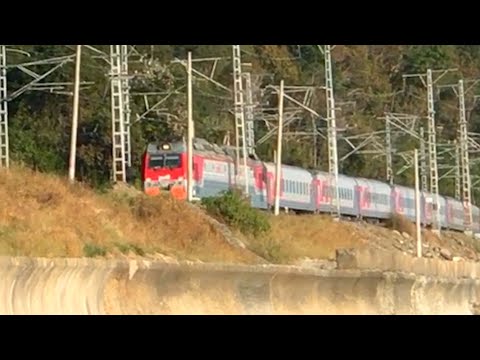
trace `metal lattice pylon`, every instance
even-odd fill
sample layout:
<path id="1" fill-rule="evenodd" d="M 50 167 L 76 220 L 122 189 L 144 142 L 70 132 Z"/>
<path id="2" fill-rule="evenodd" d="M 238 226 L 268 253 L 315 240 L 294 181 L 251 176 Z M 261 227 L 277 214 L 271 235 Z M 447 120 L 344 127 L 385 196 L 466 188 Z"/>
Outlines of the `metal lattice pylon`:
<path id="1" fill-rule="evenodd" d="M 464 206 L 464 224 L 467 231 L 471 230 L 472 223 L 471 192 L 471 186 L 470 169 L 468 147 L 468 126 L 466 118 L 465 107 L 464 85 L 463 80 L 459 80 L 458 86 L 459 92 L 459 103 L 460 147 L 462 187 L 462 198 Z"/>
<path id="2" fill-rule="evenodd" d="M 328 120 L 328 156 L 329 170 L 330 184 L 332 184 L 334 193 L 332 197 L 332 212 L 336 212 L 339 217 L 340 215 L 340 208 L 338 182 L 338 163 L 337 142 L 336 113 L 333 89 L 333 76 L 331 56 L 331 46 L 326 44 L 324 48 L 325 66 L 326 90 Z M 333 200 L 335 204 L 333 205 Z"/>
<path id="3" fill-rule="evenodd" d="M 121 45 L 120 61 L 121 71 L 122 96 L 123 98 L 123 106 L 125 133 L 125 157 L 127 166 L 131 167 L 131 130 L 130 113 L 131 115 L 130 106 L 130 90 L 128 72 L 128 45 Z"/>
<path id="4" fill-rule="evenodd" d="M 460 200 L 461 200 L 462 196 L 461 181 L 462 178 L 461 173 L 461 158 L 460 154 L 461 152 L 461 148 L 460 144 L 456 140 L 455 142 L 455 199 Z"/>
<path id="5" fill-rule="evenodd" d="M 436 131 L 435 116 L 433 92 L 433 84 L 432 71 L 428 68 L 427 75 L 427 91 L 428 99 L 427 103 L 428 107 L 428 150 L 430 174 L 430 192 L 433 197 L 433 208 L 432 221 L 434 230 L 440 230 L 441 226 L 440 220 L 440 204 L 439 200 L 437 156 L 436 141 Z"/>
<path id="6" fill-rule="evenodd" d="M 246 139 L 246 143 L 248 155 L 255 156 L 255 141 L 254 118 L 254 113 L 253 92 L 251 80 L 251 74 L 247 72 L 242 74 L 245 78 L 245 90 L 246 102 L 245 111 Z"/>
<path id="7" fill-rule="evenodd" d="M 427 192 L 428 190 L 428 181 L 427 166 L 425 140 L 424 130 L 423 126 L 421 126 L 419 132 L 420 130 L 420 167 L 421 187 L 421 191 L 423 192 Z"/>
<path id="8" fill-rule="evenodd" d="M 5 45 L 0 45 L 0 168 L 2 167 L 9 168 L 9 150 L 8 127 L 8 114 L 7 91 L 7 81 L 6 58 L 6 49 Z"/>
<path id="9" fill-rule="evenodd" d="M 125 130 L 124 97 L 122 93 L 122 77 L 121 54 L 121 45 L 110 45 L 111 79 L 111 104 L 112 128 L 113 174 L 113 182 L 126 182 L 126 157 Z"/>
<path id="10" fill-rule="evenodd" d="M 241 58 L 240 45 L 233 45 L 233 65 L 234 87 L 234 111 L 235 119 L 236 141 L 236 163 L 235 170 L 236 178 L 238 178 L 240 165 L 240 159 L 243 159 L 243 163 L 245 178 L 245 191 L 248 195 L 248 183 L 247 152 L 247 148 L 245 136 L 245 124 L 244 109 L 243 88 L 242 77 Z"/>
<path id="11" fill-rule="evenodd" d="M 385 131 L 386 153 L 386 177 L 388 182 L 392 185 L 394 184 L 393 164 L 392 153 L 393 153 L 392 149 L 391 130 L 390 121 L 390 117 L 387 113 L 385 126 L 386 132 Z"/>

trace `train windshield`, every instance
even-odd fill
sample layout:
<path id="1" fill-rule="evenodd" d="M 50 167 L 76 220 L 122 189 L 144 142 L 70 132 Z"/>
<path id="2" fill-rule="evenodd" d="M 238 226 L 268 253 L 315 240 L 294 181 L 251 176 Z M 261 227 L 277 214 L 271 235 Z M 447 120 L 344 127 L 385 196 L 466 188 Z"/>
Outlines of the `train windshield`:
<path id="1" fill-rule="evenodd" d="M 176 168 L 180 167 L 181 160 L 179 155 L 167 155 L 165 159 L 165 167 L 170 168 Z"/>
<path id="2" fill-rule="evenodd" d="M 164 165 L 164 156 L 162 155 L 154 155 L 149 157 L 149 168 L 162 168 Z"/>
<path id="3" fill-rule="evenodd" d="M 179 155 L 173 154 L 169 154 L 167 155 L 151 155 L 149 161 L 149 168 L 159 169 L 162 168 L 171 168 L 169 169 L 177 168 L 181 167 L 181 159 Z"/>

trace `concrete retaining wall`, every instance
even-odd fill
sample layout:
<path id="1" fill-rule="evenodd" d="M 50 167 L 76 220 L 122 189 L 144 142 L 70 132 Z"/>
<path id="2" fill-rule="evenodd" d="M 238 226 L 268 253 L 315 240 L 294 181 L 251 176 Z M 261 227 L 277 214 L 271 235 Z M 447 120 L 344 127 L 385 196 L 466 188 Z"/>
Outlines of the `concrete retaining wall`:
<path id="1" fill-rule="evenodd" d="M 176 264 L 142 261 L 111 261 L 87 259 L 74 259 L 60 260 L 16 258 L 0 258 L 0 314 L 471 314 L 473 305 L 480 297 L 480 284 L 478 279 L 458 279 L 414 275 L 383 270 L 382 266 L 391 267 L 377 260 L 366 260 L 371 254 L 339 253 L 340 270 L 317 270 L 275 266 L 243 266 L 196 264 Z M 378 272 L 361 268 L 369 262 L 377 261 Z"/>
<path id="2" fill-rule="evenodd" d="M 337 268 L 342 269 L 378 270 L 385 271 L 416 274 L 447 279 L 480 279 L 480 263 L 461 261 L 456 262 L 437 259 L 418 258 L 405 255 L 401 253 L 387 252 L 368 249 L 348 249 L 337 251 Z"/>

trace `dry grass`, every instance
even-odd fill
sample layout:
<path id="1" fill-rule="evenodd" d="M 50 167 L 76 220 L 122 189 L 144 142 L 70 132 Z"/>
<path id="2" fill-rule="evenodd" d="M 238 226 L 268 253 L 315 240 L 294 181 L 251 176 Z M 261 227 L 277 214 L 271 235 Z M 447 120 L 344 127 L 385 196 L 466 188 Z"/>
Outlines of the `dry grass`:
<path id="1" fill-rule="evenodd" d="M 121 187 L 110 193 L 101 195 L 79 184 L 72 186 L 65 179 L 51 175 L 37 173 L 24 168 L 14 167 L 8 172 L 0 169 L 0 255 L 56 257 L 117 256 L 124 254 L 148 255 L 158 253 L 179 259 L 232 263 L 257 263 L 258 259 L 249 252 L 232 246 L 226 242 L 223 234 L 199 214 L 199 210 L 185 203 L 176 201 L 167 195 L 154 198 L 147 197 L 133 189 Z M 331 259 L 335 257 L 335 251 L 342 248 L 379 247 L 391 251 L 399 251 L 394 248 L 395 237 L 390 229 L 360 223 L 336 222 L 327 215 L 289 215 L 283 214 L 278 217 L 268 216 L 272 231 L 261 239 L 248 238 L 249 248 L 256 253 L 274 263 L 295 263 L 301 258 L 320 259 Z M 435 246 L 450 249 L 454 254 L 474 259 L 478 244 L 464 235 L 444 232 L 440 239 L 429 231 L 424 231 L 424 240 L 431 248 Z M 415 235 L 415 225 L 402 218 L 394 218 L 389 227 L 410 234 L 412 242 Z M 233 231 L 236 236 L 247 242 L 246 238 Z"/>
<path id="2" fill-rule="evenodd" d="M 327 215 L 290 215 L 282 214 L 277 217 L 271 216 L 270 219 L 272 226 L 272 238 L 276 240 L 281 249 L 285 262 L 291 262 L 297 259 L 306 257 L 314 259 L 334 259 L 336 249 L 359 247 L 365 245 L 365 239 L 347 223 L 341 222 L 335 222 L 332 218 Z"/>
<path id="3" fill-rule="evenodd" d="M 416 236 L 416 227 L 414 223 L 413 223 L 403 216 L 395 214 L 387 223 L 387 226 L 393 230 L 397 230 L 401 233 L 406 233 L 411 236 L 414 237 Z"/>
<path id="4" fill-rule="evenodd" d="M 0 172 L 0 255 L 56 257 L 78 257 L 108 254 L 135 253 L 139 255 L 158 253 L 178 258 L 205 261 L 255 263 L 252 255 L 229 245 L 215 228 L 201 219 L 195 210 L 167 196 L 148 198 L 135 191 L 118 191 L 102 196 L 79 184 L 72 186 L 65 179 L 52 175 L 37 173 L 25 168 L 16 167 Z"/>

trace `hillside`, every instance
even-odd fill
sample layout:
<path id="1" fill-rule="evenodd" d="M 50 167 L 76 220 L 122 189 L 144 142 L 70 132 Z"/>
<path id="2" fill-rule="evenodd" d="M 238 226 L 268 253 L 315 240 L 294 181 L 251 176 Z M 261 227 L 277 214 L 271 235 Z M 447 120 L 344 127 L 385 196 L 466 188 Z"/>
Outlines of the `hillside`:
<path id="1" fill-rule="evenodd" d="M 136 190 L 127 191 L 123 190 L 100 194 L 80 184 L 70 185 L 65 179 L 52 175 L 43 174 L 24 168 L 13 168 L 8 173 L 0 170 L 0 254 L 19 256 L 62 257 L 121 256 L 121 255 L 140 256 L 156 254 L 189 260 L 253 263 L 256 258 L 247 251 L 242 251 L 233 247 L 224 241 L 223 236 L 210 224 L 204 221 L 187 204 L 177 202 L 168 197 L 150 198 L 139 195 Z"/>
<path id="2" fill-rule="evenodd" d="M 0 255 L 52 257 L 160 257 L 170 259 L 209 262 L 256 264 L 263 263 L 297 264 L 332 267 L 336 249 L 362 247 L 373 247 L 415 255 L 414 227 L 410 222 L 398 221 L 392 226 L 400 232 L 359 222 L 336 222 L 326 215 L 282 215 L 278 217 L 264 213 L 271 230 L 258 236 L 243 234 L 235 227 L 228 228 L 217 223 L 199 206 L 176 201 L 167 194 L 154 198 L 148 198 L 134 188 L 121 187 L 105 192 L 99 192 L 79 183 L 71 185 L 62 177 L 40 173 L 16 165 L 8 171 L 0 170 Z M 462 234 L 447 232 L 439 239 L 428 231 L 425 235 L 424 255 L 430 257 L 446 258 L 452 260 L 456 257 L 472 261 L 480 260 L 479 247 L 469 238 Z"/>
<path id="3" fill-rule="evenodd" d="M 339 160 L 352 150 L 342 137 L 368 134 L 385 129 L 383 117 L 386 111 L 420 116 L 425 126 L 426 106 L 426 90 L 419 78 L 404 80 L 402 75 L 424 73 L 429 69 L 458 69 L 443 77 L 436 84 L 435 100 L 438 144 L 455 139 L 458 119 L 458 100 L 453 90 L 439 86 L 455 84 L 462 78 L 468 80 L 480 78 L 480 47 L 475 45 L 337 45 L 332 52 L 338 127 L 350 130 L 339 133 Z M 132 130 L 133 171 L 138 178 L 142 151 L 148 142 L 164 140 L 174 135 L 183 135 L 186 129 L 186 68 L 173 60 L 186 58 L 189 49 L 195 59 L 208 59 L 194 64 L 195 69 L 207 78 L 195 75 L 193 107 L 197 136 L 219 144 L 229 135 L 233 144 L 234 121 L 231 111 L 233 106 L 232 87 L 232 48 L 228 45 L 136 45 L 130 57 L 131 95 Z M 60 85 L 51 91 L 27 91 L 9 101 L 10 146 L 12 158 L 42 171 L 66 174 L 67 169 L 72 100 L 67 94 L 72 90 L 72 85 Z M 103 186 L 109 181 L 111 165 L 111 131 L 109 70 L 107 62 L 98 57 L 103 52 L 108 57 L 109 45 L 96 47 L 97 51 L 84 47 L 81 68 L 82 87 L 79 116 L 77 178 L 98 187 Z M 286 87 L 324 86 L 324 59 L 316 45 L 242 45 L 242 62 L 249 64 L 244 70 L 251 72 L 255 99 L 256 139 L 261 139 L 269 130 L 265 119 L 275 120 L 276 94 L 264 90 L 269 85 L 277 85 L 284 78 Z M 292 110 L 292 103 L 286 102 L 286 114 L 295 113 L 296 120 L 285 129 L 283 163 L 327 169 L 326 142 L 319 137 L 286 135 L 299 132 L 311 133 L 313 124 L 324 131 L 325 122 L 312 118 L 311 113 Z M 371 161 L 373 155 L 356 153 L 341 161 L 340 170 L 346 174 L 385 180 L 385 156 L 379 155 Z M 12 45 L 16 49 L 31 54 L 27 62 L 74 54 L 74 47 L 70 45 Z M 467 93 L 466 104 L 470 132 L 480 132 L 480 111 L 473 99 L 479 89 L 475 86 Z M 302 102 L 306 98 L 311 109 L 325 117 L 325 93 L 317 89 L 308 95 L 304 91 L 291 95 Z M 13 67 L 8 69 L 8 92 L 14 94 L 32 79 L 29 74 L 18 68 Z M 73 80 L 73 62 L 67 62 L 42 82 L 64 84 Z M 271 160 L 277 141 L 274 136 L 257 147 L 257 154 L 264 160 Z M 398 136 L 395 143 L 395 152 L 407 151 L 418 145 L 411 138 Z M 443 176 L 439 184 L 442 194 L 454 195 L 453 177 Z M 413 185 L 413 173 L 411 169 L 396 175 L 396 184 Z M 11 51 L 8 56 L 9 65 L 26 63 L 25 53 Z M 27 68 L 39 74 L 49 71 L 54 65 L 32 65 Z M 400 156 L 393 156 L 395 172 L 399 172 L 405 163 Z M 455 164 L 453 157 L 445 156 L 439 160 L 442 166 Z M 472 166 L 472 176 L 480 176 L 478 163 Z M 479 191 L 474 187 L 473 198 L 478 199 Z M 441 169 L 439 177 L 448 171 Z M 435 80 L 442 74 L 435 72 Z"/>

